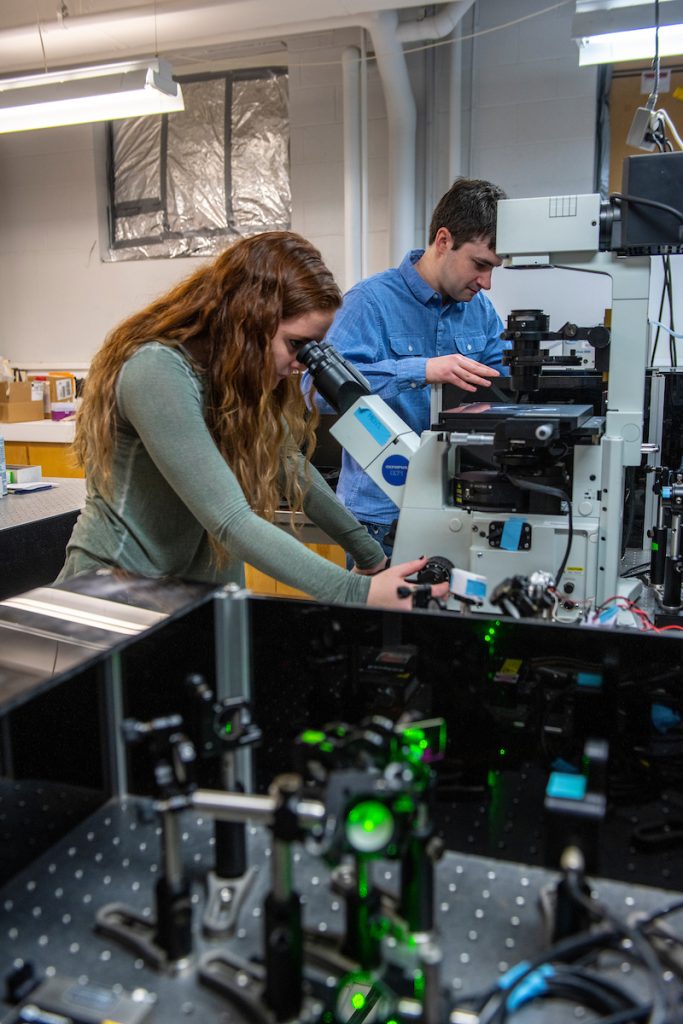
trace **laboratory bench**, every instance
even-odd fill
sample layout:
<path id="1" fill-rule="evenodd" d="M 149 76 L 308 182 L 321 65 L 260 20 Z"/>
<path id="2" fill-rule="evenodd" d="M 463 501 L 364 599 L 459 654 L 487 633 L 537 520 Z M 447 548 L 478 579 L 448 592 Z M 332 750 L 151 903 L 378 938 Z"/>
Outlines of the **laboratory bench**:
<path id="1" fill-rule="evenodd" d="M 4 437 L 7 463 L 23 465 L 41 465 L 45 477 L 62 478 L 63 487 L 67 478 L 83 478 L 83 470 L 76 463 L 71 447 L 74 437 L 75 421 L 71 419 L 60 421 L 43 420 L 0 424 L 0 436 Z M 7 595 L 47 582 L 51 571 L 55 577 L 63 562 L 64 547 L 81 506 L 68 510 L 74 514 L 40 529 L 34 524 L 29 531 L 30 543 L 26 544 L 18 537 L 14 540 L 19 546 L 18 555 L 0 563 L 8 567 L 0 583 L 0 600 Z M 294 535 L 318 554 L 340 566 L 345 566 L 345 552 L 304 516 L 297 516 L 299 531 Z M 247 587 L 254 593 L 281 597 L 306 596 L 303 592 L 270 577 L 248 564 L 245 569 Z M 326 476 L 328 464 L 335 470 L 340 460 L 338 447 L 329 434 L 328 417 L 323 417 L 324 423 L 319 432 L 319 448 L 314 461 Z M 41 536 L 38 549 L 46 565 L 29 569 L 25 564 L 25 557 L 38 532 Z M 276 511 L 275 523 L 285 529 L 292 529 L 293 515 L 286 507 Z M 2 538 L 2 554 L 9 550 L 6 543 L 10 538 Z M 0 507 L 0 529 L 5 530 L 3 511 Z M 76 484 L 69 494 L 84 493 Z M 44 505 L 49 509 L 55 500 L 47 500 Z M 46 510 L 46 518 L 53 514 Z"/>
<path id="2" fill-rule="evenodd" d="M 0 563 L 3 567 L 0 583 L 0 599 L 49 583 L 56 578 L 64 562 L 66 545 L 85 498 L 85 480 L 73 477 L 54 478 L 44 477 L 55 486 L 50 490 L 9 495 L 0 501 Z M 297 537 L 319 554 L 341 566 L 345 564 L 343 550 L 330 542 L 324 533 L 304 516 L 299 514 Z M 252 592 L 277 596 L 305 596 L 300 592 L 248 565 L 245 569 L 246 585 Z M 280 527 L 292 531 L 294 516 L 286 509 L 279 509 L 274 522 Z M 14 456 L 8 455 L 7 462 L 14 461 Z"/>
<path id="3" fill-rule="evenodd" d="M 59 478 L 45 477 L 45 481 L 54 485 L 48 490 L 37 490 L 20 493 L 11 493 L 0 500 L 0 564 L 3 570 L 0 579 L 0 600 L 36 587 L 49 584 L 56 578 L 64 562 L 66 545 L 85 499 L 85 480 L 76 478 Z"/>
<path id="4" fill-rule="evenodd" d="M 49 717 L 36 696 L 12 714 L 11 732 L 19 762 L 28 748 L 44 768 L 61 760 L 73 810 L 67 828 L 40 849 L 26 844 L 37 830 L 16 829 L 23 860 L 15 855 L 0 892 L 0 950 L 9 966 L 32 966 L 38 987 L 27 1000 L 70 1020 L 176 1024 L 189 1018 L 240 1024 L 286 1019 L 312 1022 L 362 1020 L 362 998 L 418 978 L 442 1006 L 422 1021 L 469 1020 L 466 996 L 513 986 L 519 1023 L 576 1020 L 582 1012 L 572 999 L 535 1002 L 536 991 L 517 990 L 517 964 L 545 962 L 556 900 L 564 899 L 553 850 L 572 842 L 600 857 L 589 873 L 600 956 L 578 980 L 646 1002 L 654 998 L 678 1004 L 681 997 L 681 919 L 670 915 L 681 901 L 680 839 L 668 827 L 680 814 L 679 750 L 664 750 L 649 715 L 653 687 L 659 701 L 676 700 L 683 648 L 676 638 L 484 616 L 448 616 L 430 611 L 386 612 L 371 608 L 280 600 L 216 590 L 181 607 L 55 683 L 44 696 L 61 694 L 62 718 Z M 340 794 L 364 800 L 387 793 L 378 772 L 381 737 L 405 707 L 417 712 L 426 727 L 447 723 L 444 758 L 434 760 L 433 817 L 446 850 L 423 829 L 408 859 L 387 848 L 385 856 L 355 857 L 357 878 L 367 879 L 387 938 L 381 954 L 391 966 L 375 985 L 360 969 L 356 951 L 352 854 L 343 850 L 346 873 L 337 869 L 337 848 L 323 845 L 340 814 Z M 159 728 L 161 716 L 179 713 L 196 752 L 196 782 L 179 770 L 169 783 L 166 745 L 129 746 L 127 776 L 114 792 L 93 773 L 90 812 L 69 762 L 78 735 L 70 718 L 89 693 L 93 700 L 79 710 L 82 756 L 112 742 L 122 715 Z M 296 767 L 297 736 L 309 747 L 323 734 L 355 738 L 365 770 L 353 774 L 348 741 L 329 744 L 330 786 L 320 771 L 317 788 L 301 804 L 302 819 L 324 803 L 326 825 L 313 843 L 264 818 L 271 780 Z M 248 748 L 252 771 L 243 793 L 216 793 L 215 772 L 228 747 L 207 747 L 207 717 L 187 691 L 187 671 L 203 674 L 219 698 L 246 699 L 262 736 Z M 301 1013 L 276 1015 L 263 1006 L 263 983 L 281 967 L 287 948 L 272 907 L 284 869 L 300 897 L 306 999 Z M 212 874 L 228 893 L 235 879 L 216 874 L 219 862 L 217 821 L 229 805 L 240 809 L 251 794 L 253 815 L 246 826 L 246 882 L 231 926 L 206 918 Z M 95 575 L 88 581 L 71 581 L 80 596 L 115 603 L 122 618 L 127 607 L 162 611 L 166 591 L 158 583 Z M 62 812 L 63 800 L 40 768 L 28 774 L 22 762 L 6 784 L 29 788 L 44 836 Z M 582 764 L 586 739 L 592 736 L 586 798 L 557 796 L 543 808 L 549 772 Z M 159 921 L 172 875 L 183 898 L 174 921 L 190 941 L 186 955 L 172 956 Z M 636 916 L 664 912 L 657 961 L 645 958 L 631 938 Z M 418 910 L 432 908 L 436 929 L 420 931 L 422 916 L 404 935 L 396 897 L 420 891 Z M 103 723 L 93 698 L 119 676 L 119 699 Z M 41 1019 L 9 1005 L 0 1003 L 6 1024 Z M 578 693 L 573 677 L 579 668 L 591 673 L 593 683 Z M 216 707 L 200 699 L 216 734 Z M 609 772 L 599 759 L 605 743 L 610 747 Z M 406 816 L 417 807 L 410 799 L 400 810 Z M 47 742 L 51 760 L 36 756 Z M 597 801 L 609 782 L 610 801 Z M 77 595 L 61 587 L 63 603 Z"/>

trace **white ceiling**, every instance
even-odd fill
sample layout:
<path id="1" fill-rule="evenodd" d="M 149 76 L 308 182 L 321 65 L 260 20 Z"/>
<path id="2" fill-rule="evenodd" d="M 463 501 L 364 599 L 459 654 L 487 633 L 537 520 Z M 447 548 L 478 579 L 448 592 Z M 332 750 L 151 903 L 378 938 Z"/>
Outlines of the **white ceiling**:
<path id="1" fill-rule="evenodd" d="M 237 43 L 260 40 L 262 49 L 277 49 L 282 39 L 291 34 L 335 28 L 361 22 L 363 15 L 375 12 L 411 8 L 413 17 L 424 16 L 425 9 L 407 0 L 306 0 L 142 0 L 0 0 L 0 74 L 6 75 L 18 72 L 155 54 L 169 56 L 216 53 Z"/>

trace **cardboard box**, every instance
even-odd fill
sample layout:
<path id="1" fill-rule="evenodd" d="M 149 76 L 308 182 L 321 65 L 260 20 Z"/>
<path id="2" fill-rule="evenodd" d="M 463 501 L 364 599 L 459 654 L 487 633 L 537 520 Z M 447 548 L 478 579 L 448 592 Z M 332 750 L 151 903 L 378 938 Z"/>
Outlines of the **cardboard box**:
<path id="1" fill-rule="evenodd" d="M 24 402 L 32 400 L 31 381 L 14 382 L 16 381 L 2 381 L 0 384 L 0 403 Z"/>
<path id="2" fill-rule="evenodd" d="M 48 419 L 51 417 L 50 384 L 47 375 L 29 375 L 28 378 L 32 386 L 32 401 L 41 400 L 43 403 L 43 416 Z"/>
<path id="3" fill-rule="evenodd" d="M 53 372 L 52 371 L 47 374 L 50 391 L 50 399 L 51 403 L 73 402 L 75 399 L 75 378 L 71 373 Z"/>
<path id="4" fill-rule="evenodd" d="M 10 382 L 2 381 L 0 385 L 0 422 L 21 422 L 43 419 L 43 403 L 39 401 L 32 401 L 31 382 Z"/>

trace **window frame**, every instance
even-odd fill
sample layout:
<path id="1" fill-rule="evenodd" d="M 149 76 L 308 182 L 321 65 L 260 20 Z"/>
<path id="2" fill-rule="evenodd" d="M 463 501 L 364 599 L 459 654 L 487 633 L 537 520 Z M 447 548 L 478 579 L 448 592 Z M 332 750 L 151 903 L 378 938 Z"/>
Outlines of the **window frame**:
<path id="1" fill-rule="evenodd" d="M 169 117 L 175 115 L 166 113 L 158 116 L 160 120 L 159 155 L 159 196 L 115 202 L 115 159 L 113 122 L 108 123 L 106 132 L 108 248 L 110 252 L 123 252 L 148 246 L 158 246 L 168 242 L 199 237 L 234 237 L 241 233 L 232 204 L 232 113 L 234 86 L 238 82 L 285 78 L 288 83 L 289 69 L 284 65 L 270 65 L 258 67 L 175 76 L 180 85 L 210 81 L 225 80 L 224 111 L 224 171 L 223 180 L 226 227 L 204 227 L 179 231 L 170 230 L 168 214 L 168 189 L 167 185 Z M 163 218 L 163 231 L 161 235 L 122 239 L 116 239 L 116 224 L 119 219 L 148 213 L 161 213 Z M 175 258 L 164 254 L 146 254 L 139 258 Z M 265 226 L 260 230 L 268 230 L 270 226 Z"/>

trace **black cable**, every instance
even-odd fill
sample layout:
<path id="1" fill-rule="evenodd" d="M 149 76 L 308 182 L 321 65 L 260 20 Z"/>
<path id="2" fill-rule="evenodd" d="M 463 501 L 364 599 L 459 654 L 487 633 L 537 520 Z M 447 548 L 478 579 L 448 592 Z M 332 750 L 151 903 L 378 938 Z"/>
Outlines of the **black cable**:
<path id="1" fill-rule="evenodd" d="M 653 349 L 650 358 L 650 364 L 654 363 L 654 359 L 656 354 L 661 326 L 665 298 L 667 293 L 666 284 L 666 265 L 667 257 L 662 255 L 663 273 L 663 279 L 658 318 L 657 317 L 658 322 Z"/>
<path id="2" fill-rule="evenodd" d="M 670 1019 L 667 1008 L 669 1004 L 669 993 L 661 976 L 661 966 L 655 952 L 638 929 L 621 920 L 611 913 L 607 907 L 595 900 L 587 898 L 573 872 L 566 875 L 567 885 L 573 899 L 586 910 L 594 920 L 609 923 L 615 931 L 631 942 L 632 948 L 649 972 L 653 993 L 651 1024 L 669 1024 Z"/>
<path id="3" fill-rule="evenodd" d="M 622 517 L 623 524 L 622 529 L 621 556 L 623 558 L 632 533 L 635 520 L 636 508 L 636 499 L 635 495 L 636 483 L 635 467 L 626 467 L 625 474 L 625 499 L 624 503 L 625 507 Z"/>
<path id="4" fill-rule="evenodd" d="M 601 1019 L 599 1024 L 631 1024 L 631 1022 L 635 1022 L 647 1019 L 651 1013 L 652 1009 L 652 1004 L 642 1004 L 636 1009 L 632 1009 L 622 1010 Z"/>
<path id="5" fill-rule="evenodd" d="M 547 950 L 527 962 L 516 978 L 512 989 L 540 967 L 555 960 L 570 960 L 583 955 L 592 950 L 610 946 L 617 939 L 612 927 L 571 936 L 556 943 Z M 479 1016 L 479 1024 L 499 1024 L 510 989 L 500 989 L 497 984 L 482 1004 L 477 1009 Z M 503 1001 L 487 1010 L 487 1004 L 497 993 Z"/>
<path id="6" fill-rule="evenodd" d="M 683 223 L 683 212 L 675 208 L 657 201 L 648 199 L 644 197 L 640 197 L 629 194 L 615 192 L 610 195 L 610 199 L 624 202 L 656 208 L 668 213 L 675 217 Z"/>
<path id="7" fill-rule="evenodd" d="M 638 920 L 637 927 L 640 928 L 654 922 L 663 917 L 670 916 L 671 914 L 679 912 L 683 910 L 683 899 L 675 901 L 666 907 L 660 910 L 654 911 L 645 917 Z"/>
<path id="8" fill-rule="evenodd" d="M 654 14 L 655 26 L 655 52 L 652 66 L 654 73 L 654 84 L 652 93 L 650 99 L 652 99 L 652 109 L 656 104 L 659 87 L 660 62 L 659 51 L 659 37 L 660 23 L 659 0 L 655 0 L 655 9 Z"/>
<path id="9" fill-rule="evenodd" d="M 671 1004 L 676 994 L 668 992 L 661 977 L 661 967 L 654 950 L 639 932 L 660 918 L 683 910 L 683 900 L 679 900 L 639 920 L 634 928 L 615 917 L 603 905 L 584 894 L 577 878 L 570 873 L 568 880 L 574 898 L 589 911 L 590 916 L 599 922 L 598 931 L 586 932 L 562 940 L 520 968 L 513 981 L 506 986 L 498 983 L 484 992 L 464 997 L 463 1001 L 474 1005 L 480 1024 L 504 1024 L 510 1014 L 532 999 L 570 999 L 601 1014 L 600 1024 L 627 1024 L 633 1022 L 648 1021 L 652 1024 L 671 1024 L 681 1016 Z M 627 955 L 640 961 L 651 974 L 655 997 L 652 1002 L 638 1002 L 630 992 L 607 977 L 596 974 L 584 962 L 586 957 L 611 948 L 620 948 L 624 938 L 630 942 L 631 948 Z M 534 992 L 532 984 L 527 1000 L 523 996 L 517 1005 L 510 1005 L 512 996 L 522 983 L 545 965 L 551 970 L 541 975 L 539 988 Z"/>
<path id="10" fill-rule="evenodd" d="M 677 366 L 677 354 L 675 332 L 673 290 L 671 266 L 670 257 L 667 255 L 665 259 L 667 293 L 669 302 L 669 306 L 670 346 L 670 360 L 673 367 Z"/>
<path id="11" fill-rule="evenodd" d="M 561 489 L 535 483 L 506 473 L 506 477 L 515 487 L 532 492 L 545 494 L 559 498 L 567 504 L 568 512 L 568 536 L 567 543 L 563 558 L 555 577 L 556 586 L 559 586 L 561 578 L 567 563 L 573 539 L 573 518 L 571 500 L 568 494 Z"/>
<path id="12" fill-rule="evenodd" d="M 356 1009 L 349 1019 L 348 1024 L 360 1024 L 367 1019 L 373 1009 L 381 996 L 381 991 L 374 983 L 365 997 L 364 1003 L 360 1008 Z"/>
<path id="13" fill-rule="evenodd" d="M 605 984 L 603 979 L 585 970 L 560 966 L 556 970 L 556 974 L 548 980 L 548 993 L 561 999 L 571 999 L 600 1013 L 614 1013 L 628 1007 L 632 1012 L 636 1008 L 623 989 L 613 984 Z"/>

